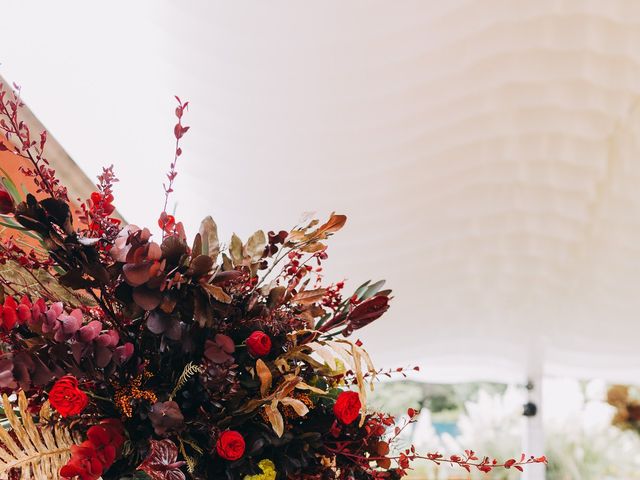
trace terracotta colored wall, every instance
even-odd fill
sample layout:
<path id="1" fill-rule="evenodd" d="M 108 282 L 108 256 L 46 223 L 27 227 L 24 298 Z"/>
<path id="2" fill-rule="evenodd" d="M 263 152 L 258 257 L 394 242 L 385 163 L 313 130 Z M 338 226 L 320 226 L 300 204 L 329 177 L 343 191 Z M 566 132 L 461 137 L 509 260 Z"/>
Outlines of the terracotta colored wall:
<path id="1" fill-rule="evenodd" d="M 31 180 L 23 175 L 19 170 L 19 166 L 29 166 L 29 162 L 22 158 L 8 151 L 2 151 L 0 154 L 0 167 L 7 173 L 1 172 L 2 177 L 9 176 L 19 188 L 23 186 L 31 193 L 35 194 L 36 189 Z"/>
<path id="2" fill-rule="evenodd" d="M 25 159 L 8 151 L 0 151 L 0 167 L 4 172 L 0 171 L 0 176 L 4 178 L 9 177 L 16 185 L 20 191 L 26 191 L 33 194 L 39 199 L 46 195 L 36 193 L 37 188 L 34 184 L 32 179 L 26 176 L 19 170 L 20 166 L 28 167 L 32 164 Z M 29 243 L 35 242 L 31 237 L 20 235 L 18 231 L 1 230 L 0 236 L 4 237 L 8 235 L 20 236 Z M 71 207 L 75 217 L 75 212 L 78 207 L 77 202 L 71 202 Z M 74 198 L 70 192 L 70 198 Z M 55 164 L 51 166 L 55 169 Z M 3 142 L 8 146 L 7 142 Z"/>

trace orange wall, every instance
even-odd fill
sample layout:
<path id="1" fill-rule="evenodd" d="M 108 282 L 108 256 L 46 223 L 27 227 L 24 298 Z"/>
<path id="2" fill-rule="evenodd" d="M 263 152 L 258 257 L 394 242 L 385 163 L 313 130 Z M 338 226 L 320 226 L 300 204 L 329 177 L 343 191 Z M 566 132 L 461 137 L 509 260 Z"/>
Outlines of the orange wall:
<path id="1" fill-rule="evenodd" d="M 20 172 L 19 167 L 32 167 L 31 163 L 27 160 L 9 151 L 0 151 L 0 166 L 6 173 L 0 171 L 0 177 L 9 177 L 16 185 L 20 191 L 25 190 L 38 198 L 44 198 L 46 195 L 42 193 L 36 193 L 37 189 L 33 182 L 33 179 L 26 176 Z M 27 236 L 21 235 L 16 231 L 11 231 L 8 230 L 0 232 L 3 237 L 10 235 L 16 236 L 19 235 L 26 241 L 31 244 L 34 240 Z M 76 218 L 76 210 L 78 206 L 77 202 L 69 202 L 74 216 Z M 73 192 L 69 192 L 70 199 L 73 198 Z M 3 141 L 5 145 L 10 146 L 9 142 Z M 54 169 L 56 165 L 51 165 Z"/>

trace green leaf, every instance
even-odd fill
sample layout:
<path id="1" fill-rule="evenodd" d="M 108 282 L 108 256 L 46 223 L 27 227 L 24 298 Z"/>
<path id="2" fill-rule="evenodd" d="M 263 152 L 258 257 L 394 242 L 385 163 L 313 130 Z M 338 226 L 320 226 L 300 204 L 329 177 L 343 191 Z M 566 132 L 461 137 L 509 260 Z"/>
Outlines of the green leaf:
<path id="1" fill-rule="evenodd" d="M 381 290 L 385 283 L 385 280 L 381 280 L 369 286 L 359 298 L 361 300 L 365 300 L 373 296 Z"/>
<path id="2" fill-rule="evenodd" d="M 318 321 L 315 326 L 315 329 L 318 329 L 327 322 L 328 319 L 332 317 L 332 314 L 330 313 L 326 313 L 328 314 L 323 315 Z"/>
<path id="3" fill-rule="evenodd" d="M 10 229 L 24 231 L 28 231 L 28 230 L 21 226 L 17 224 L 11 222 L 11 223 L 4 222 L 0 221 L 0 226 L 2 226 Z"/>
<path id="4" fill-rule="evenodd" d="M 4 220 L 0 222 L 0 227 L 3 227 L 14 230 L 19 231 L 23 234 L 37 240 L 44 246 L 41 237 L 35 233 L 23 227 L 18 223 L 11 217 L 7 216 L 0 216 Z"/>
<path id="5" fill-rule="evenodd" d="M 368 280 L 359 287 L 356 290 L 354 294 L 357 298 L 360 298 L 362 294 L 366 291 L 370 283 L 370 280 Z"/>

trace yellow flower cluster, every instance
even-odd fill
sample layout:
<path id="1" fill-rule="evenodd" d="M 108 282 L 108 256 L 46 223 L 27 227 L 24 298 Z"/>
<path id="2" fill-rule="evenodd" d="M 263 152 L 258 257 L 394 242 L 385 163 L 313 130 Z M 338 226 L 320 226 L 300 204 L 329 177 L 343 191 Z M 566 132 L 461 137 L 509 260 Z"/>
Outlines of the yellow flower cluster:
<path id="1" fill-rule="evenodd" d="M 244 480 L 275 480 L 276 476 L 275 464 L 271 460 L 267 459 L 262 459 L 258 464 L 259 468 L 262 470 L 262 474 L 251 475 L 244 476 Z"/>

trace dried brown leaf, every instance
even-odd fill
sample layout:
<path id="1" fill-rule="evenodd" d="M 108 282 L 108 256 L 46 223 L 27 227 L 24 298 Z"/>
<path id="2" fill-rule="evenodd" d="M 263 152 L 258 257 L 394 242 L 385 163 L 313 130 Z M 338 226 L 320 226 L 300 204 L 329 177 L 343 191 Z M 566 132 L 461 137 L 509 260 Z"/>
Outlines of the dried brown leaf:
<path id="1" fill-rule="evenodd" d="M 204 254 L 203 253 L 202 246 L 202 237 L 200 233 L 197 233 L 194 238 L 194 240 L 191 253 L 193 257 Z"/>
<path id="2" fill-rule="evenodd" d="M 270 405 L 264 407 L 268 418 L 274 431 L 278 437 L 282 436 L 284 432 L 284 421 L 282 416 L 278 409 L 278 400 L 273 400 Z"/>
<path id="3" fill-rule="evenodd" d="M 232 297 L 228 294 L 219 286 L 206 283 L 203 283 L 202 286 L 203 288 L 211 297 L 220 302 L 228 304 L 232 301 Z"/>
<path id="4" fill-rule="evenodd" d="M 312 242 L 300 248 L 300 250 L 306 253 L 316 253 L 318 252 L 326 249 L 326 245 L 320 242 Z"/>
<path id="5" fill-rule="evenodd" d="M 303 291 L 298 293 L 293 297 L 292 302 L 297 303 L 301 305 L 310 305 L 314 303 L 319 302 L 323 298 L 326 293 L 326 289 L 322 288 L 316 289 Z"/>
<path id="6" fill-rule="evenodd" d="M 263 256 L 266 244 L 266 237 L 263 231 L 259 230 L 254 233 L 248 240 L 245 248 L 246 254 L 250 259 L 252 263 L 258 262 Z"/>
<path id="7" fill-rule="evenodd" d="M 229 253 L 233 262 L 234 266 L 239 266 L 243 264 L 243 247 L 241 239 L 234 233 L 232 236 L 229 248 Z"/>
<path id="8" fill-rule="evenodd" d="M 347 218 L 345 215 L 341 215 L 332 213 L 328 221 L 317 229 L 317 233 L 322 235 L 324 239 L 328 235 L 336 232 L 343 228 L 346 222 Z"/>
<path id="9" fill-rule="evenodd" d="M 199 235 L 201 236 L 202 248 L 202 253 L 211 257 L 215 260 L 219 253 L 220 248 L 216 223 L 211 216 L 207 216 L 202 220 L 199 231 Z"/>
<path id="10" fill-rule="evenodd" d="M 307 406 L 301 401 L 290 397 L 287 397 L 280 400 L 283 405 L 292 407 L 297 414 L 301 417 L 305 416 L 309 410 Z"/>
<path id="11" fill-rule="evenodd" d="M 256 361 L 256 373 L 260 380 L 260 392 L 263 397 L 267 396 L 268 393 L 271 388 L 273 378 L 271 372 L 269 368 L 261 358 Z"/>

